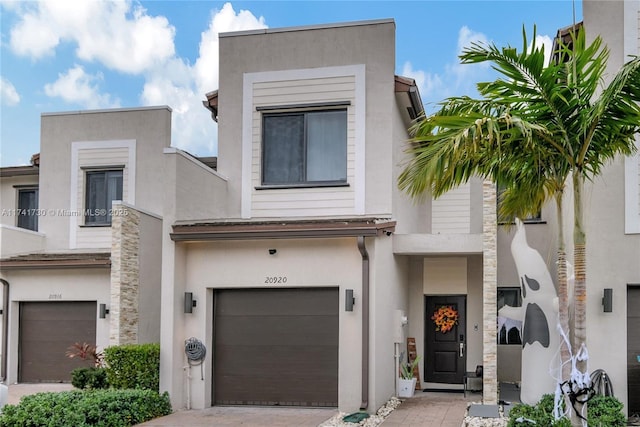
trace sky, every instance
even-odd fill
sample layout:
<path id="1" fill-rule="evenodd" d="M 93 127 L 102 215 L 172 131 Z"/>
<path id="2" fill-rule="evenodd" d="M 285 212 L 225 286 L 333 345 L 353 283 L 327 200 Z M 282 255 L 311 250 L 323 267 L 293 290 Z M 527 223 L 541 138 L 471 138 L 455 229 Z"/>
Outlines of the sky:
<path id="1" fill-rule="evenodd" d="M 202 104 L 206 93 L 218 89 L 218 34 L 231 31 L 298 26 L 376 19 L 394 18 L 396 26 L 396 73 L 416 80 L 427 111 L 434 111 L 438 102 L 450 96 L 476 95 L 475 83 L 495 79 L 495 73 L 487 64 L 461 65 L 458 57 L 464 47 L 473 42 L 521 48 L 523 27 L 531 38 L 535 25 L 538 43 L 545 45 L 548 53 L 557 30 L 572 24 L 574 17 L 579 22 L 582 18 L 581 2 L 568 0 L 513 0 L 491 1 L 478 0 L 348 1 L 174 1 L 88 0 L 75 2 L 60 0 L 25 1 L 0 0 L 0 166 L 28 165 L 32 155 L 39 152 L 41 113 L 164 105 L 172 107 L 172 145 L 199 156 L 217 155 L 217 126 Z"/>

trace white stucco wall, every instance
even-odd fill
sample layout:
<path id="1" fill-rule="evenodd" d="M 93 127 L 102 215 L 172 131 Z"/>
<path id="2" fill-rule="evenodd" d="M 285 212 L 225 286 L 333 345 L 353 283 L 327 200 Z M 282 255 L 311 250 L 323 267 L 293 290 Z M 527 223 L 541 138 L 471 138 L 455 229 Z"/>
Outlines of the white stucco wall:
<path id="1" fill-rule="evenodd" d="M 20 301 L 96 301 L 96 309 L 100 303 L 108 303 L 110 299 L 110 274 L 109 269 L 65 269 L 55 270 L 45 269 L 41 270 L 3 271 L 3 278 L 10 283 L 9 343 L 7 382 L 9 384 L 18 381 L 19 305 Z M 109 318 L 99 319 L 96 311 L 96 344 L 100 349 L 109 345 Z M 3 314 L 3 321 L 8 318 Z"/>
<path id="2" fill-rule="evenodd" d="M 265 240 L 178 244 L 185 252 L 184 265 L 180 267 L 184 272 L 184 287 L 182 292 L 192 292 L 197 304 L 192 314 L 184 314 L 181 306 L 178 310 L 184 327 L 177 332 L 173 345 L 179 346 L 177 353 L 183 353 L 184 340 L 192 336 L 204 341 L 208 348 L 213 348 L 212 335 L 212 290 L 221 288 L 320 287 L 337 287 L 339 291 L 339 389 L 338 396 L 340 408 L 346 411 L 356 411 L 360 405 L 361 307 L 362 278 L 361 273 L 361 257 L 354 238 L 337 239 L 283 240 Z M 205 381 L 193 381 L 191 387 L 191 405 L 195 408 L 211 406 L 211 358 L 204 363 Z M 344 312 L 344 289 L 353 289 L 356 302 L 353 312 Z M 176 390 L 177 381 L 172 394 L 172 401 L 180 407 L 185 404 L 186 390 Z M 279 276 L 288 278 L 285 285 L 264 284 L 266 276 Z M 269 255 L 269 248 L 277 249 L 276 255 Z M 174 369 L 178 368 L 178 362 L 185 363 L 180 359 L 174 363 Z"/>
<path id="3" fill-rule="evenodd" d="M 128 180 L 134 179 L 132 187 L 127 186 L 127 201 L 139 208 L 158 214 L 162 212 L 163 194 L 162 186 L 164 171 L 158 165 L 162 164 L 162 150 L 170 145 L 171 125 L 171 110 L 167 107 L 147 107 L 141 108 L 52 113 L 43 114 L 41 120 L 40 178 L 39 182 L 40 208 L 55 213 L 40 218 L 39 230 L 47 234 L 46 249 L 52 251 L 81 247 L 89 249 L 90 242 L 81 241 L 79 247 L 76 237 L 87 230 L 78 231 L 83 219 L 77 215 L 64 213 L 84 209 L 83 198 L 78 193 L 83 190 L 82 171 L 72 168 L 73 154 L 72 146 L 92 147 L 96 145 L 107 145 L 116 141 L 132 141 L 129 145 L 136 152 L 126 155 L 126 159 L 134 159 L 135 164 L 127 164 L 127 171 L 132 173 Z M 107 156 L 101 159 L 86 160 L 93 165 L 113 166 L 122 164 L 122 160 Z M 109 247 L 106 239 L 94 247 Z M 78 177 L 72 189 L 73 175 Z M 80 151 L 75 157 L 80 161 Z"/>

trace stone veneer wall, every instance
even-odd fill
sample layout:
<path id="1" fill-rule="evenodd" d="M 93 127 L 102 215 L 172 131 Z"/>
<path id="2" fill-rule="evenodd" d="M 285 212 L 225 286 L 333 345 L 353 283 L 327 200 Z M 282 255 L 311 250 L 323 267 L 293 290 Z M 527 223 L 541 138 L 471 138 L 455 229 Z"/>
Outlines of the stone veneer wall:
<path id="1" fill-rule="evenodd" d="M 483 404 L 498 404 L 497 345 L 497 229 L 496 196 L 496 185 L 487 179 L 483 183 Z"/>
<path id="2" fill-rule="evenodd" d="M 139 286 L 139 260 L 138 256 L 140 240 L 140 215 L 138 211 L 128 206 L 120 204 L 114 204 L 114 211 L 119 214 L 112 217 L 111 276 L 110 334 L 109 345 L 133 344 L 138 342 L 138 332 L 139 314 L 138 310 Z"/>

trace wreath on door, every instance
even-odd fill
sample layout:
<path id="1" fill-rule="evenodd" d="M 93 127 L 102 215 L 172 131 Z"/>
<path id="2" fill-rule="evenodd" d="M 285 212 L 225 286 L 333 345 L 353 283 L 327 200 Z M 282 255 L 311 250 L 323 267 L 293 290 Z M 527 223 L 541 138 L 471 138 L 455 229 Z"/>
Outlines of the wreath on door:
<path id="1" fill-rule="evenodd" d="M 434 322 L 436 326 L 435 330 L 443 333 L 447 333 L 448 331 L 452 330 L 455 325 L 458 324 L 458 319 L 459 315 L 457 310 L 456 310 L 451 306 L 442 306 L 433 313 L 431 318 Z"/>

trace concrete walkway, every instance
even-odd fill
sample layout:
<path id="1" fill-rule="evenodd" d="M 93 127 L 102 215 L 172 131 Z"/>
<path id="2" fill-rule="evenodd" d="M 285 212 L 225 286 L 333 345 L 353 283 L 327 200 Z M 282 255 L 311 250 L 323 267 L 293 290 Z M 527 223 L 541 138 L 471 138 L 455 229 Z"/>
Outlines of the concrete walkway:
<path id="1" fill-rule="evenodd" d="M 289 408 L 267 407 L 231 407 L 217 406 L 200 410 L 178 411 L 168 416 L 155 419 L 139 425 L 146 427 L 202 427 L 206 426 L 221 427 L 233 427 L 237 426 L 250 427 L 315 427 L 336 415 L 338 411 L 334 408 Z M 481 393 L 469 393 L 466 398 L 461 393 L 425 392 L 417 391 L 413 398 L 404 399 L 401 405 L 392 412 L 383 423 L 382 427 L 460 427 L 464 419 L 467 403 L 481 400 Z M 73 390 L 71 384 L 42 383 L 38 384 L 9 384 L 8 404 L 17 404 L 22 396 L 40 392 Z"/>
<path id="2" fill-rule="evenodd" d="M 466 399 L 462 393 L 426 392 L 417 391 L 413 398 L 407 399 L 386 418 L 382 425 L 385 427 L 394 427 L 398 426 L 407 427 L 460 427 L 465 416 L 467 405 L 469 402 L 481 400 L 481 394 L 468 393 Z"/>
<path id="3" fill-rule="evenodd" d="M 139 425 L 146 427 L 177 427 L 181 426 L 200 427 L 208 426 L 221 427 L 241 426 L 254 427 L 266 427 L 270 426 L 285 427 L 315 427 L 334 416 L 338 412 L 334 409 L 282 408 L 260 407 L 223 407 L 217 406 L 201 410 L 178 411 L 168 416 L 155 419 Z M 468 401 L 480 400 L 480 395 L 469 395 L 466 399 L 462 393 L 442 393 L 422 392 L 418 391 L 413 398 L 405 399 L 401 405 L 391 413 L 383 423 L 383 427 L 460 427 L 464 418 Z"/>

